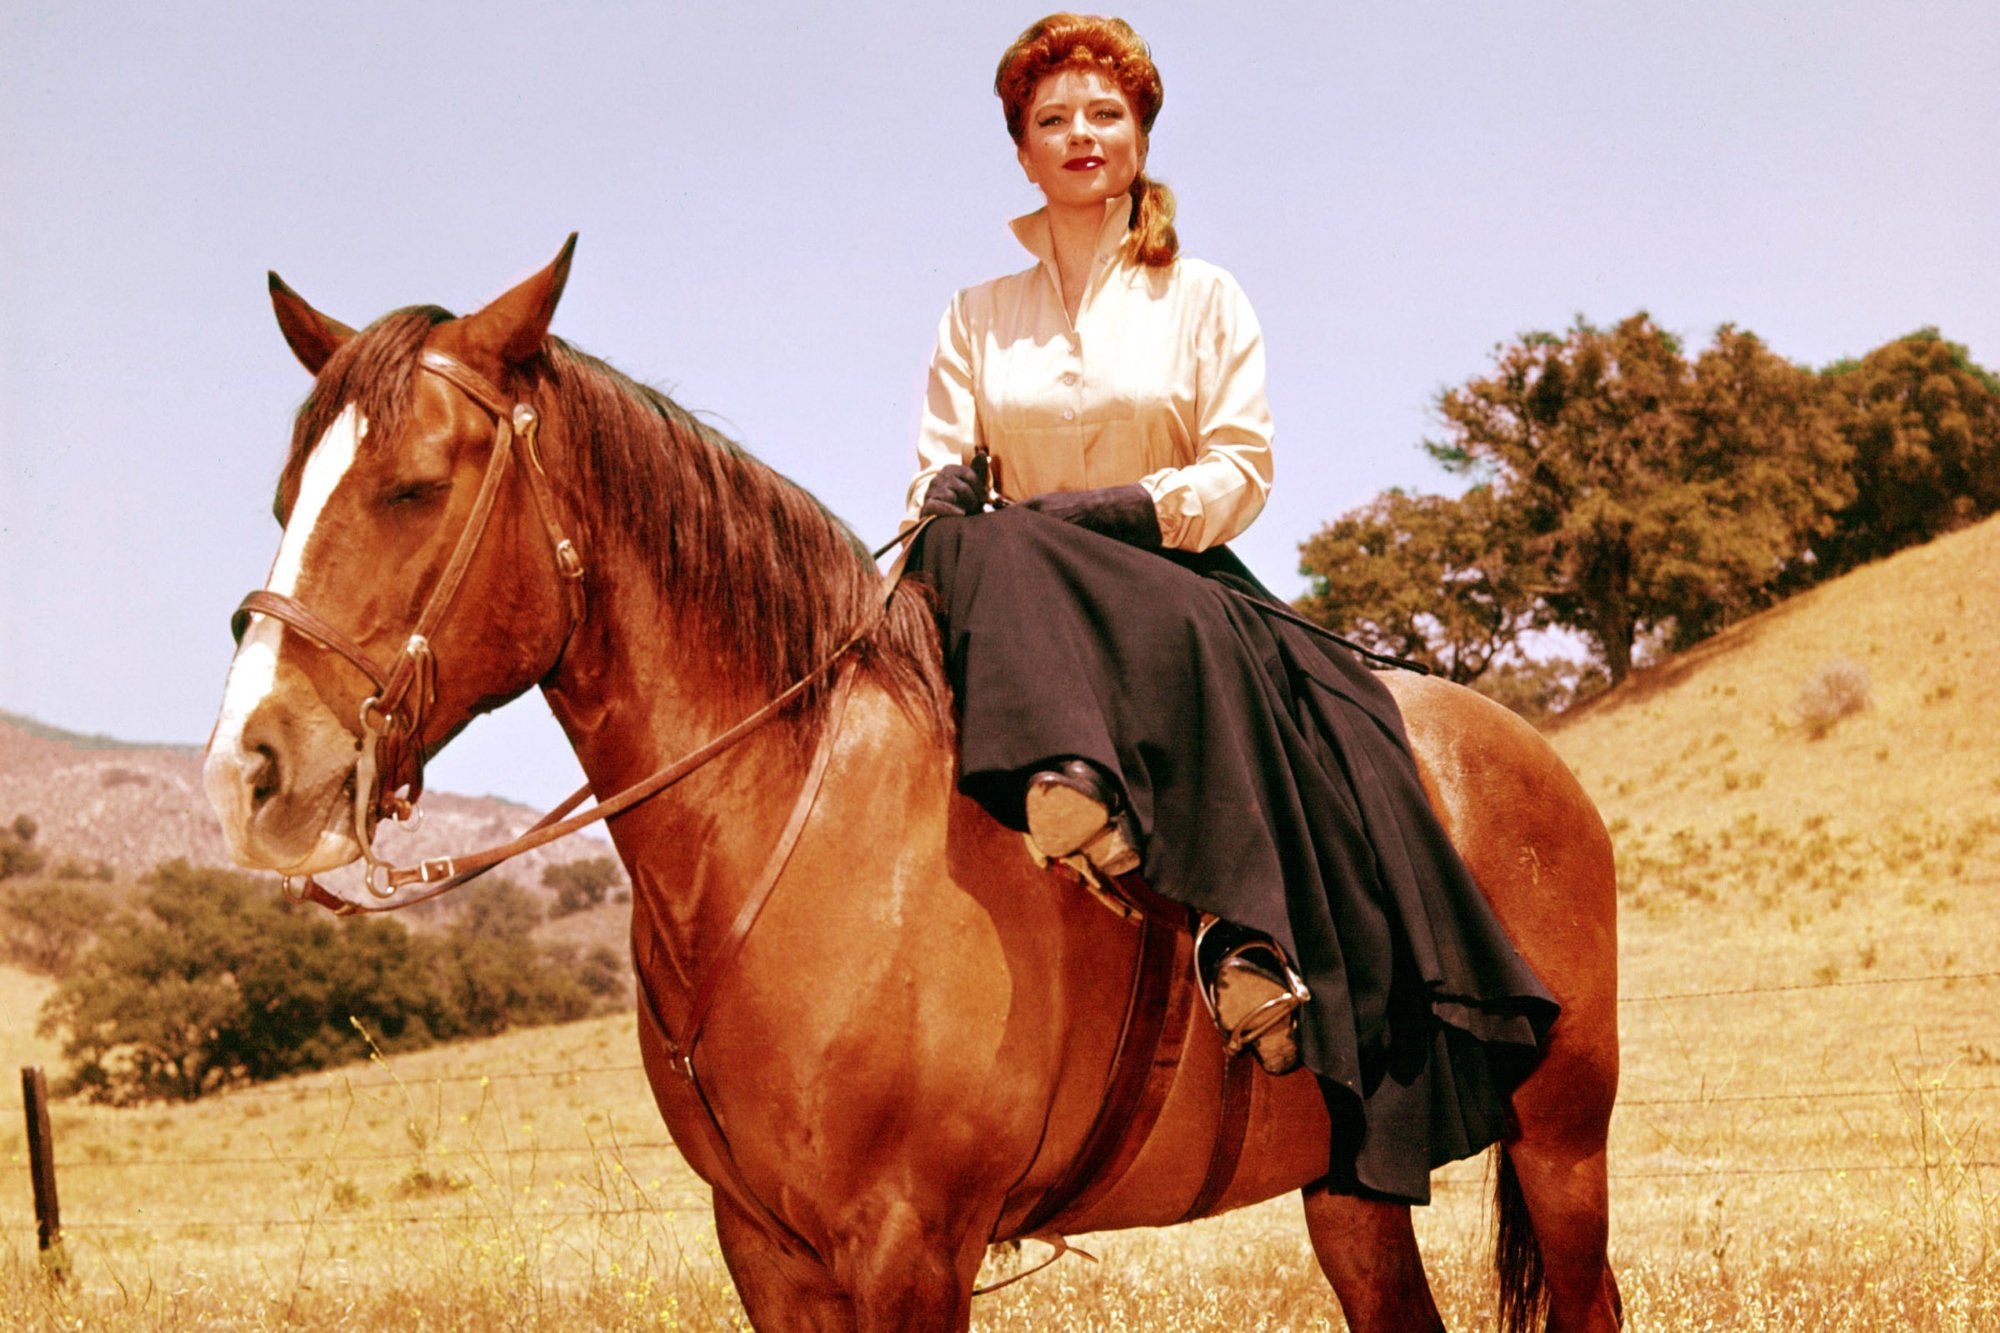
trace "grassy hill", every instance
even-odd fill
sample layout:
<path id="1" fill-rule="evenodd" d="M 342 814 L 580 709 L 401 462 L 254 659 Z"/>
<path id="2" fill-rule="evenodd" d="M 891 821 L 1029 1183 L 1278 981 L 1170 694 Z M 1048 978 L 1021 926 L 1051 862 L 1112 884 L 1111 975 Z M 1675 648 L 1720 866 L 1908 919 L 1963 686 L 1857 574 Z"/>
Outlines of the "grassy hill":
<path id="1" fill-rule="evenodd" d="M 702 1187 L 670 1144 L 638 1064 L 632 1015 L 517 1032 L 222 1094 L 194 1104 L 121 1109 L 58 1102 L 52 1116 L 66 1244 L 76 1276 L 66 1293 L 38 1282 L 17 1083 L 0 1092 L 0 1178 L 0 1324 L 10 1327 L 722 1328 L 739 1308 L 720 1269 Z M 0 967 L 0 1004 L 32 997 L 48 985 Z M 10 1059 L 29 1056 L 9 1013 L 0 1035 Z"/>
<path id="2" fill-rule="evenodd" d="M 1807 981 L 1896 966 L 1931 972 L 1978 959 L 1968 919 L 1984 919 L 2000 885 L 2000 618 L 2000 520 L 1993 520 L 1855 572 L 1763 614 L 1604 695 L 1552 728 L 1552 740 L 1603 809 L 1617 843 L 1624 901 L 1646 917 L 1626 920 L 1628 968 L 1642 964 L 1654 929 L 1692 910 L 1706 930 L 1731 922 L 1784 927 L 1718 942 L 1761 951 L 1758 961 L 1774 974 Z M 1866 682 L 1867 705 L 1816 735 L 1801 714 L 1817 677 L 1832 667 Z M 1740 966 L 1725 947 L 1713 959 L 1683 958 L 1674 967 L 1681 978 Z"/>
<path id="3" fill-rule="evenodd" d="M 1614 1256 L 1631 1328 L 1973 1329 L 2000 1326 L 2000 1146 L 1982 1135 L 2000 1108 L 2000 797 L 1999 520 L 1870 567 L 1744 624 L 1562 719 L 1551 738 L 1607 813 L 1620 855 L 1623 1089 L 1612 1142 Z M 0 1243 L 0 1295 L 48 1324 L 113 1326 L 734 1327 L 735 1312 L 702 1206 L 704 1190 L 666 1143 L 639 1071 L 630 1015 L 434 1050 L 173 1108 L 59 1108 L 64 1200 L 82 1292 L 44 1304 L 31 1277 L 25 1180 L 0 1191 L 0 1226 L 15 1247 L 11 1283 Z M 1288 1199 L 1175 1230 L 1093 1237 L 1097 1266 L 1074 1260 L 975 1305 L 977 1330 L 1114 1328 L 1333 1328 L 1332 1307 Z M 1448 1167 L 1418 1224 L 1434 1286 L 1452 1327 L 1487 1326 L 1485 1162 Z M 1816 672 L 1841 657 L 1866 670 L 1870 705 L 1815 737 L 1795 707 Z M 49 1055 L 20 1017 L 46 985 L 0 969 L 0 1053 L 16 1063 Z M 0 1150 L 18 1171 L 19 1130 L 0 1123 Z"/>
<path id="4" fill-rule="evenodd" d="M 2000 709 L 2000 519 L 1908 551 L 1797 597 L 1634 679 L 1556 722 L 1552 738 L 1609 815 L 1655 831 L 1685 828 L 1709 835 L 1752 817 L 1760 822 L 1802 824 L 1815 818 L 1844 832 L 1878 835 L 1901 826 L 1973 824 L 2000 809 L 2000 747 L 1991 731 Z M 1798 706 L 1816 672 L 1843 659 L 1861 667 L 1870 683 L 1871 704 L 1815 740 L 1798 718 Z"/>

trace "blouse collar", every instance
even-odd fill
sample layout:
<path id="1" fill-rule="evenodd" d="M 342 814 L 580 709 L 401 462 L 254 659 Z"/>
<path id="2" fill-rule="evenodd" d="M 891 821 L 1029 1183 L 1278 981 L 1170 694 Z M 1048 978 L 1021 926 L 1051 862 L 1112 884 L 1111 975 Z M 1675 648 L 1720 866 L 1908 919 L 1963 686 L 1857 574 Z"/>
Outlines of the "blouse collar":
<path id="1" fill-rule="evenodd" d="M 1130 194 L 1121 194 L 1105 201 L 1103 221 L 1097 239 L 1093 258 L 1116 254 L 1129 237 L 1132 201 Z M 1045 207 L 1013 220 L 1009 226 L 1017 240 L 1037 259 L 1053 271 L 1055 263 L 1052 234 Z"/>

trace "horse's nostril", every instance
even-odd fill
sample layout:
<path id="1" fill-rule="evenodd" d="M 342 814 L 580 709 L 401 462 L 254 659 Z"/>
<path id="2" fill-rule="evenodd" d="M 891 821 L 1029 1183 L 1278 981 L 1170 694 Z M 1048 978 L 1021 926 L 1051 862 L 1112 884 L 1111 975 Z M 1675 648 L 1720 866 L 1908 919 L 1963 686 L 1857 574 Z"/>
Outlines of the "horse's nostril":
<path id="1" fill-rule="evenodd" d="M 278 758 L 274 750 L 267 745 L 257 745 L 250 750 L 245 766 L 254 805 L 261 805 L 277 794 L 281 787 L 281 771 Z"/>

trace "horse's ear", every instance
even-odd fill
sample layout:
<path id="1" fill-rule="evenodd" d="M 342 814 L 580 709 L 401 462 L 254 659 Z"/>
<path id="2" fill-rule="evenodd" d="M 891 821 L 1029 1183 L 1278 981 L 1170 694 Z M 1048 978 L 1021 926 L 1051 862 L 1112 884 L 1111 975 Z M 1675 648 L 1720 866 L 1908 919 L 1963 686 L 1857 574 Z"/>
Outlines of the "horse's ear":
<path id="1" fill-rule="evenodd" d="M 318 312 L 284 282 L 274 270 L 268 273 L 270 294 L 277 320 L 290 348 L 307 370 L 316 376 L 340 345 L 354 335 L 354 330 L 342 323 Z"/>
<path id="2" fill-rule="evenodd" d="M 525 362 L 540 350 L 565 285 L 578 234 L 572 233 L 554 260 L 542 270 L 460 322 L 464 348 L 475 356 L 484 354 L 509 367 Z"/>

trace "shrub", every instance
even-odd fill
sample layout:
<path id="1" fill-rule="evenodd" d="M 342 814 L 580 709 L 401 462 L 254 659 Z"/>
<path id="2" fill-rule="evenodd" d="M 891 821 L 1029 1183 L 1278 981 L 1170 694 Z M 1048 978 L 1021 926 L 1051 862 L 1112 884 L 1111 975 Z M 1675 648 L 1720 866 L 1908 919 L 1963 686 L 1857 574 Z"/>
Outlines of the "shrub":
<path id="1" fill-rule="evenodd" d="M 12 887 L 0 896 L 0 957 L 27 970 L 53 976 L 69 970 L 106 916 L 106 901 L 102 894 L 73 883 L 43 882 Z"/>
<path id="2" fill-rule="evenodd" d="M 572 952 L 552 955 L 529 937 L 541 914 L 529 893 L 504 878 L 484 886 L 446 935 L 416 935 L 394 920 L 337 918 L 285 899 L 265 882 L 231 871 L 197 869 L 176 860 L 149 874 L 132 913 L 101 926 L 96 943 L 44 1003 L 39 1030 L 61 1037 L 76 1088 L 96 1099 L 120 1103 L 162 1098 L 191 1100 L 232 1083 L 263 1080 L 365 1058 L 369 1050 L 363 1027 L 387 1050 L 416 1048 L 440 1040 L 583 1016 L 607 1006 L 580 975 Z"/>
<path id="3" fill-rule="evenodd" d="M 512 1027 L 570 1020 L 588 1015 L 597 1005 L 574 977 L 568 952 L 543 950 L 529 935 L 542 916 L 533 896 L 513 880 L 501 878 L 479 890 L 445 936 L 436 969 L 444 991 L 451 999 L 464 1035 L 492 1035 Z"/>
<path id="4" fill-rule="evenodd" d="M 1822 739 L 1841 719 L 1868 708 L 1872 698 L 1872 685 L 1864 667 L 1842 656 L 1821 664 L 1802 688 L 1793 706 L 1794 715 L 1810 739 Z"/>
<path id="5" fill-rule="evenodd" d="M 594 907 L 604 902 L 608 893 L 622 881 L 618 863 L 611 856 L 599 856 L 548 866 L 542 872 L 542 885 L 556 890 L 557 900 L 552 916 L 567 915 Z"/>
<path id="6" fill-rule="evenodd" d="M 18 814 L 9 826 L 0 829 L 0 879 L 29 876 L 40 872 L 46 861 L 46 854 L 32 846 L 38 831 L 38 824 L 30 815 Z"/>

